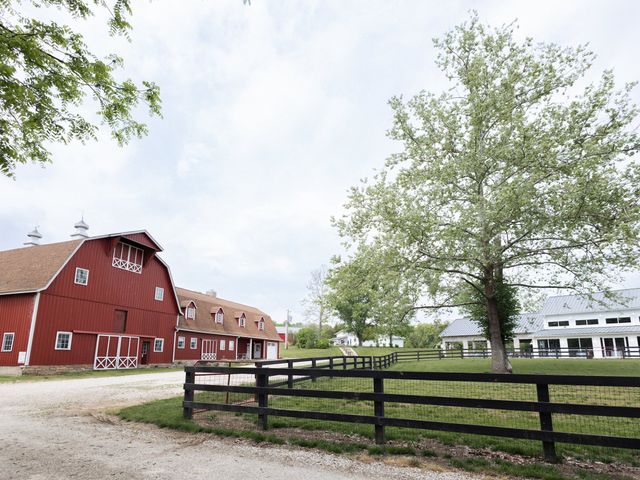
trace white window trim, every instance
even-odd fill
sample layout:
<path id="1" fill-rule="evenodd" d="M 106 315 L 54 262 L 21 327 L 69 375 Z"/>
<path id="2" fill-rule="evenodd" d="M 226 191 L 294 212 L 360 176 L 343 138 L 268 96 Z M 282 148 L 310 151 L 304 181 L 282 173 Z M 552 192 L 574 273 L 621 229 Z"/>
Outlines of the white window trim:
<path id="1" fill-rule="evenodd" d="M 222 339 L 221 341 L 220 339 L 220 349 L 221 351 L 226 350 L 226 340 Z"/>
<path id="2" fill-rule="evenodd" d="M 198 339 L 197 337 L 191 337 L 190 340 L 190 348 L 191 350 L 195 350 L 197 349 Z"/>
<path id="3" fill-rule="evenodd" d="M 184 336 L 178 336 L 177 341 L 177 348 L 180 349 L 184 349 L 186 341 Z"/>
<path id="4" fill-rule="evenodd" d="M 229 340 L 228 343 L 228 350 L 232 351 L 235 350 L 235 341 L 233 340 Z"/>
<path id="5" fill-rule="evenodd" d="M 67 350 L 71 350 L 72 344 L 73 332 L 65 331 L 58 331 L 56 334 L 56 339 L 54 349 L 57 350 L 63 350 L 61 351 Z M 65 334 L 69 335 L 68 347 L 66 348 L 59 348 L 58 345 L 58 341 L 61 334 Z"/>
<path id="6" fill-rule="evenodd" d="M 258 330 L 264 331 L 265 330 L 265 326 L 264 321 L 259 321 L 258 324 Z"/>
<path id="7" fill-rule="evenodd" d="M 74 280 L 74 284 L 85 286 L 89 285 L 88 284 L 89 278 L 89 269 L 82 268 L 80 267 L 76 267 L 75 272 Z M 78 281 L 78 271 L 82 271 L 86 272 L 86 282 L 82 283 Z"/>
<path id="8" fill-rule="evenodd" d="M 238 319 L 239 325 L 240 327 L 245 328 L 246 326 L 246 319 L 245 317 L 241 315 Z"/>
<path id="9" fill-rule="evenodd" d="M 195 307 L 191 306 L 187 306 L 186 310 L 185 315 L 187 319 L 195 319 L 195 315 L 196 311 Z M 190 315 L 190 312 L 192 312 L 192 315 Z"/>
<path id="10" fill-rule="evenodd" d="M 15 332 L 7 332 L 3 334 L 1 349 L 1 352 L 11 352 L 13 349 L 13 347 L 15 339 Z M 8 336 L 11 336 L 11 348 L 7 349 L 5 349 L 5 341 Z"/>
<path id="11" fill-rule="evenodd" d="M 219 324 L 223 324 L 224 322 L 224 314 L 222 310 L 218 310 L 215 315 L 215 322 Z"/>
<path id="12" fill-rule="evenodd" d="M 164 297 L 164 288 L 155 286 L 155 290 L 154 299 L 157 301 L 163 301 Z"/>
<path id="13" fill-rule="evenodd" d="M 156 353 L 162 353 L 163 351 L 164 343 L 164 339 L 162 338 L 155 338 L 154 341 L 154 350 L 152 350 Z M 157 349 L 157 342 L 160 342 L 160 349 Z"/>

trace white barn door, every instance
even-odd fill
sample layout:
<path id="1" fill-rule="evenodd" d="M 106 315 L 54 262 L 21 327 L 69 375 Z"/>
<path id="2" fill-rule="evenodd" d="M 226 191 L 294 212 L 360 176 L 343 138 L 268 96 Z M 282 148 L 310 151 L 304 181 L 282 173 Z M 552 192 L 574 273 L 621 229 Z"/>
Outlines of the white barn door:
<path id="1" fill-rule="evenodd" d="M 217 340 L 207 340 L 203 339 L 201 342 L 201 360 L 216 360 L 217 352 Z"/>
<path id="2" fill-rule="evenodd" d="M 277 359 L 278 351 L 277 343 L 275 342 L 267 342 L 267 359 Z"/>

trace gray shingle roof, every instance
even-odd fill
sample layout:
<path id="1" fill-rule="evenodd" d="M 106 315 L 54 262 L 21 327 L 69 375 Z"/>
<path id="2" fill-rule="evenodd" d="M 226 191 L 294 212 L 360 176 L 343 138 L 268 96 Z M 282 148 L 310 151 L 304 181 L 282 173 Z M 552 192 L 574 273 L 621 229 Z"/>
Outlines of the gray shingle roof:
<path id="1" fill-rule="evenodd" d="M 629 325 L 625 326 L 610 326 L 592 327 L 570 328 L 550 328 L 539 331 L 535 333 L 535 337 L 556 337 L 560 336 L 565 337 L 570 335 L 575 336 L 586 336 L 606 334 L 622 334 L 635 333 L 640 335 L 640 326 L 636 325 Z"/>
<path id="2" fill-rule="evenodd" d="M 482 336 L 482 334 L 479 326 L 475 321 L 465 318 L 463 318 L 454 320 L 451 324 L 446 327 L 440 335 L 442 337 Z M 543 320 L 539 314 L 527 313 L 519 315 L 519 319 L 514 333 L 521 334 L 533 333 L 542 328 Z"/>
<path id="3" fill-rule="evenodd" d="M 569 295 L 549 297 L 545 302 L 540 313 L 544 315 L 554 315 L 598 312 L 614 310 L 640 309 L 640 288 L 612 291 L 616 296 L 610 299 L 606 298 L 604 292 L 598 292 L 591 295 L 592 299 L 582 295 Z"/>

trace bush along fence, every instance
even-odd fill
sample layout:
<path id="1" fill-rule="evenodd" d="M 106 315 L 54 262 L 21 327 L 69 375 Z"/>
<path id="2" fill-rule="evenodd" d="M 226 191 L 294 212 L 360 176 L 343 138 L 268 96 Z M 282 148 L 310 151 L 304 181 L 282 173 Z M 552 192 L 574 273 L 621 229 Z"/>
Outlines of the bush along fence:
<path id="1" fill-rule="evenodd" d="M 372 428 L 377 443 L 385 443 L 385 428 L 416 429 L 463 434 L 473 434 L 541 441 L 545 460 L 556 461 L 556 443 L 563 443 L 640 450 L 640 378 L 577 376 L 385 371 L 386 366 L 407 359 L 403 353 L 396 352 L 382 357 L 329 357 L 265 362 L 255 367 L 196 366 L 185 368 L 183 416 L 191 419 L 194 410 L 231 412 L 257 415 L 259 427 L 267 429 L 270 418 L 288 426 L 297 426 L 296 422 L 318 421 L 317 429 L 335 422 L 351 423 L 354 429 Z"/>

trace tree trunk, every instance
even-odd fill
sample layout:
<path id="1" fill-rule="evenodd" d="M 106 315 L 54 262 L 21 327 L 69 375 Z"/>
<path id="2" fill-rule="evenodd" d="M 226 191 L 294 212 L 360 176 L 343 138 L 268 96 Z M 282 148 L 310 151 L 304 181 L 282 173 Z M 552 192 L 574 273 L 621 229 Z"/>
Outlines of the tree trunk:
<path id="1" fill-rule="evenodd" d="M 393 347 L 393 334 L 390 334 L 389 337 L 389 347 Z"/>
<path id="2" fill-rule="evenodd" d="M 501 335 L 501 327 L 499 319 L 497 304 L 495 298 L 491 297 L 487 299 L 487 311 L 489 323 L 490 338 L 492 359 L 492 373 L 512 373 L 512 367 L 509 361 L 506 350 Z"/>

